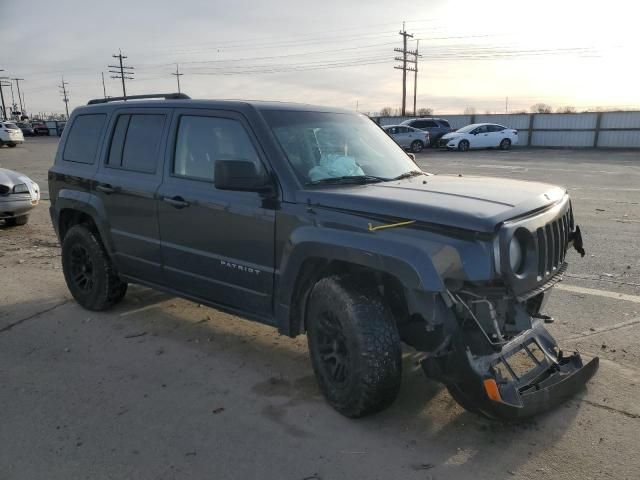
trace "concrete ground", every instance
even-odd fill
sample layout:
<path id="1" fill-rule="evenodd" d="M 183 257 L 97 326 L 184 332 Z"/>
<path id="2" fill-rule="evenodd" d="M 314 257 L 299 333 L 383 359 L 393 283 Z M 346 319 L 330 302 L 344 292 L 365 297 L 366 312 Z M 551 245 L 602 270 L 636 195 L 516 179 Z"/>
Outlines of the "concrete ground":
<path id="1" fill-rule="evenodd" d="M 307 358 L 306 338 L 281 338 L 273 329 L 141 287 L 131 287 L 125 301 L 107 313 L 91 313 L 73 303 L 62 278 L 59 248 L 47 215 L 46 173 L 55 153 L 56 139 L 36 138 L 15 149 L 0 148 L 0 166 L 25 172 L 43 186 L 45 199 L 34 211 L 27 227 L 0 228 L 0 479 L 175 479 L 505 479 L 640 479 L 640 345 L 640 152 L 545 150 L 484 151 L 467 153 L 427 151 L 417 160 L 428 171 L 542 180 L 566 185 L 572 194 L 575 215 L 582 228 L 588 254 L 583 259 L 571 252 L 569 275 L 556 289 L 547 311 L 557 318 L 550 328 L 566 350 L 579 349 L 586 357 L 601 356 L 601 368 L 586 390 L 562 407 L 522 424 L 506 425 L 487 421 L 460 409 L 439 385 L 425 380 L 412 351 L 406 349 L 402 390 L 393 406 L 381 414 L 356 421 L 343 418 L 322 401 Z"/>

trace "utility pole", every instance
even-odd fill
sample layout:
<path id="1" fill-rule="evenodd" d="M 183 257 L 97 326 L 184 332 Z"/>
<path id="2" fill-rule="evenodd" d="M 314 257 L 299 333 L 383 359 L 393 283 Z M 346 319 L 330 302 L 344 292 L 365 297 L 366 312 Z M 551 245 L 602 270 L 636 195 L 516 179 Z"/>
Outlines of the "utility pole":
<path id="1" fill-rule="evenodd" d="M 114 74 L 111 78 L 117 79 L 121 79 L 122 81 L 123 96 L 126 101 L 126 91 L 125 80 L 133 80 L 134 71 L 131 71 L 135 68 L 123 65 L 123 60 L 127 58 L 127 57 L 123 55 L 120 49 L 118 55 L 112 55 L 113 58 L 117 58 L 119 61 L 119 65 L 108 65 L 109 68 L 112 68 L 116 70 L 109 70 L 110 73 Z"/>
<path id="2" fill-rule="evenodd" d="M 414 81 L 414 88 L 413 109 L 413 113 L 414 117 L 417 116 L 417 110 L 416 106 L 417 100 L 417 87 L 418 65 L 418 60 L 421 55 L 419 55 L 419 40 L 420 39 L 416 40 L 415 58 Z"/>
<path id="3" fill-rule="evenodd" d="M 8 85 L 1 80 L 8 78 L 6 77 L 0 77 L 0 98 L 2 106 L 2 120 L 6 120 L 7 118 L 6 113 L 6 109 L 2 87 Z M 0 73 L 4 71 L 4 69 L 0 69 Z"/>
<path id="4" fill-rule="evenodd" d="M 16 109 L 17 108 L 15 102 L 13 87 L 13 83 L 9 82 L 10 84 L 11 96 L 12 100 L 11 111 L 11 118 L 13 118 L 13 113 Z M 12 80 L 10 79 L 8 78 L 8 80 Z"/>
<path id="5" fill-rule="evenodd" d="M 394 66 L 395 69 L 400 69 L 403 71 L 402 84 L 402 107 L 401 112 L 402 116 L 406 116 L 406 74 L 408 70 L 412 72 L 415 68 L 407 67 L 407 63 L 416 63 L 416 60 L 408 60 L 407 57 L 408 54 L 413 54 L 413 52 L 407 51 L 407 38 L 413 38 L 413 34 L 408 34 L 405 29 L 405 24 L 403 21 L 403 29 L 399 33 L 403 38 L 403 49 L 395 48 L 394 51 L 404 54 L 402 57 L 395 57 L 395 60 L 402 62 L 402 66 Z"/>
<path id="6" fill-rule="evenodd" d="M 176 64 L 176 71 L 175 73 L 171 73 L 171 75 L 176 76 L 177 81 L 178 93 L 181 93 L 180 84 L 180 76 L 185 75 L 181 73 L 179 73 L 179 66 L 180 65 Z"/>
<path id="7" fill-rule="evenodd" d="M 2 81 L 4 77 L 0 77 L 0 96 L 2 107 L 2 120 L 7 120 L 8 118 L 6 112 L 6 107 L 3 92 L 3 87 L 5 86 L 9 86 L 9 84 L 5 82 Z"/>
<path id="8" fill-rule="evenodd" d="M 25 79 L 21 78 L 13 78 L 12 81 L 13 79 L 16 83 L 16 84 L 18 95 L 20 106 L 20 111 L 21 111 L 20 115 L 21 117 L 24 113 L 23 106 L 23 100 L 21 96 L 19 85 L 19 81 L 23 81 Z"/>
<path id="9" fill-rule="evenodd" d="M 104 79 L 104 72 L 101 72 L 102 79 L 103 93 L 105 99 L 107 98 L 106 91 L 106 89 Z"/>
<path id="10" fill-rule="evenodd" d="M 64 81 L 64 77 L 62 75 L 62 80 L 61 85 L 58 86 L 62 89 L 63 99 L 64 104 L 65 102 L 65 106 L 67 121 L 69 118 L 68 104 L 69 100 L 66 88 L 66 86 L 69 83 Z"/>

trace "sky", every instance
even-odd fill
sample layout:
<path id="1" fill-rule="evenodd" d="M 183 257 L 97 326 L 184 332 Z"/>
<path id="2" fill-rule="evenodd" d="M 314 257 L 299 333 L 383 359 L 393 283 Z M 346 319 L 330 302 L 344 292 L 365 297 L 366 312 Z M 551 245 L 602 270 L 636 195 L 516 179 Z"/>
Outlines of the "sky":
<path id="1" fill-rule="evenodd" d="M 126 64 L 134 67 L 134 79 L 126 83 L 128 95 L 177 91 L 176 77 L 171 74 L 179 63 L 182 91 L 194 98 L 223 98 L 289 101 L 327 105 L 374 113 L 385 107 L 400 108 L 403 72 L 394 68 L 394 48 L 402 48 L 402 22 L 413 36 L 408 45 L 413 50 L 419 38 L 418 108 L 432 108 L 436 114 L 462 113 L 468 107 L 479 113 L 529 110 L 534 103 L 548 103 L 555 108 L 571 106 L 579 110 L 599 108 L 640 109 L 639 67 L 638 60 L 640 6 L 630 1 L 504 1 L 428 0 L 409 2 L 370 0 L 215 0 L 41 1 L 0 0 L 0 70 L 0 76 L 19 77 L 27 112 L 64 112 L 61 90 L 62 75 L 67 83 L 70 109 L 104 95 L 100 73 L 104 72 L 107 96 L 122 95 L 120 80 L 110 78 L 108 65 L 114 65 L 119 48 L 127 57 Z M 407 79 L 408 112 L 413 106 L 413 72 Z M 5 100 L 11 97 L 10 89 L 4 86 Z M 18 102 L 14 81 L 14 99 Z"/>

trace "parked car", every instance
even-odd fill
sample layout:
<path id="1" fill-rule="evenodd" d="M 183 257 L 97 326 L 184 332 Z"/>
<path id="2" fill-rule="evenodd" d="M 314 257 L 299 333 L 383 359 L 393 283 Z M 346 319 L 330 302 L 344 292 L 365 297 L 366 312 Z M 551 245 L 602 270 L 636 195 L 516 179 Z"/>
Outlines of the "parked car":
<path id="1" fill-rule="evenodd" d="M 15 124 L 19 127 L 23 134 L 23 136 L 35 136 L 35 132 L 32 127 L 29 123 L 22 122 L 18 122 Z"/>
<path id="2" fill-rule="evenodd" d="M 543 305 L 552 286 L 563 278 L 570 246 L 585 254 L 567 190 L 552 185 L 506 179 L 427 174 L 387 135 L 367 117 L 350 111 L 283 103 L 191 100 L 184 94 L 130 96 L 131 101 L 98 98 L 75 110 L 48 175 L 52 222 L 61 243 L 63 272 L 70 292 L 79 304 L 90 310 L 104 310 L 124 299 L 128 282 L 146 285 L 279 328 L 279 333 L 292 337 L 306 333 L 313 368 L 322 393 L 336 410 L 349 417 L 359 417 L 382 410 L 393 402 L 401 385 L 402 341 L 421 352 L 423 369 L 427 377 L 443 383 L 457 402 L 473 412 L 500 419 L 523 418 L 551 408 L 582 388 L 598 369 L 598 357 L 584 365 L 578 353 L 565 355 L 545 328 Z"/>
<path id="3" fill-rule="evenodd" d="M 0 147 L 5 144 L 9 147 L 14 147 L 19 144 L 24 142 L 24 137 L 22 132 L 15 123 L 9 121 L 0 122 Z"/>
<path id="4" fill-rule="evenodd" d="M 383 130 L 395 140 L 398 145 L 415 153 L 421 152 L 425 146 L 430 145 L 430 137 L 429 133 L 406 125 L 392 125 L 388 126 L 382 126 Z"/>
<path id="5" fill-rule="evenodd" d="M 0 167 L 0 220 L 4 220 L 5 224 L 10 226 L 23 225 L 28 222 L 28 212 L 38 204 L 40 199 L 40 190 L 38 184 L 34 182 L 29 178 L 21 173 L 6 169 Z"/>
<path id="6" fill-rule="evenodd" d="M 518 143 L 518 131 L 498 124 L 480 123 L 465 126 L 454 132 L 444 135 L 440 141 L 440 146 L 444 148 L 466 151 L 470 149 L 485 148 L 499 148 L 503 150 L 507 150 Z"/>
<path id="7" fill-rule="evenodd" d="M 48 136 L 49 134 L 49 129 L 47 125 L 43 122 L 40 122 L 33 125 L 33 127 L 34 133 L 38 136 L 40 135 L 44 135 Z"/>
<path id="8" fill-rule="evenodd" d="M 405 125 L 425 131 L 429 132 L 431 145 L 435 147 L 438 143 L 438 140 L 445 134 L 453 131 L 448 121 L 440 118 L 414 118 L 402 122 L 402 125 Z"/>

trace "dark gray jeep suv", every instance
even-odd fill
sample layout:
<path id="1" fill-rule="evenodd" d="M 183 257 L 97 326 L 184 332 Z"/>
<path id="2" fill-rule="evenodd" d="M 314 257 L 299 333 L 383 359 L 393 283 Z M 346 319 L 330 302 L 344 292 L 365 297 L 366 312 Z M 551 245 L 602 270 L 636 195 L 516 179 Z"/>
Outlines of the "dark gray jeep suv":
<path id="1" fill-rule="evenodd" d="M 413 160 L 367 116 L 326 108 L 279 103 L 191 100 L 183 94 L 168 94 L 151 101 L 138 98 L 95 100 L 73 112 L 49 174 L 52 221 L 61 242 L 64 276 L 74 298 L 86 309 L 103 310 L 124 299 L 128 282 L 147 285 L 276 327 L 285 336 L 307 334 L 310 356 L 320 388 L 332 406 L 347 417 L 358 417 L 384 409 L 394 400 L 400 387 L 402 342 L 421 352 L 424 374 L 444 384 L 463 408 L 494 418 L 522 418 L 551 407 L 577 391 L 597 370 L 598 358 L 584 365 L 578 353 L 564 355 L 543 325 L 552 319 L 541 312 L 550 288 L 562 278 L 571 245 L 584 254 L 580 232 L 574 221 L 570 200 L 564 189 L 540 183 L 423 173 Z"/>

